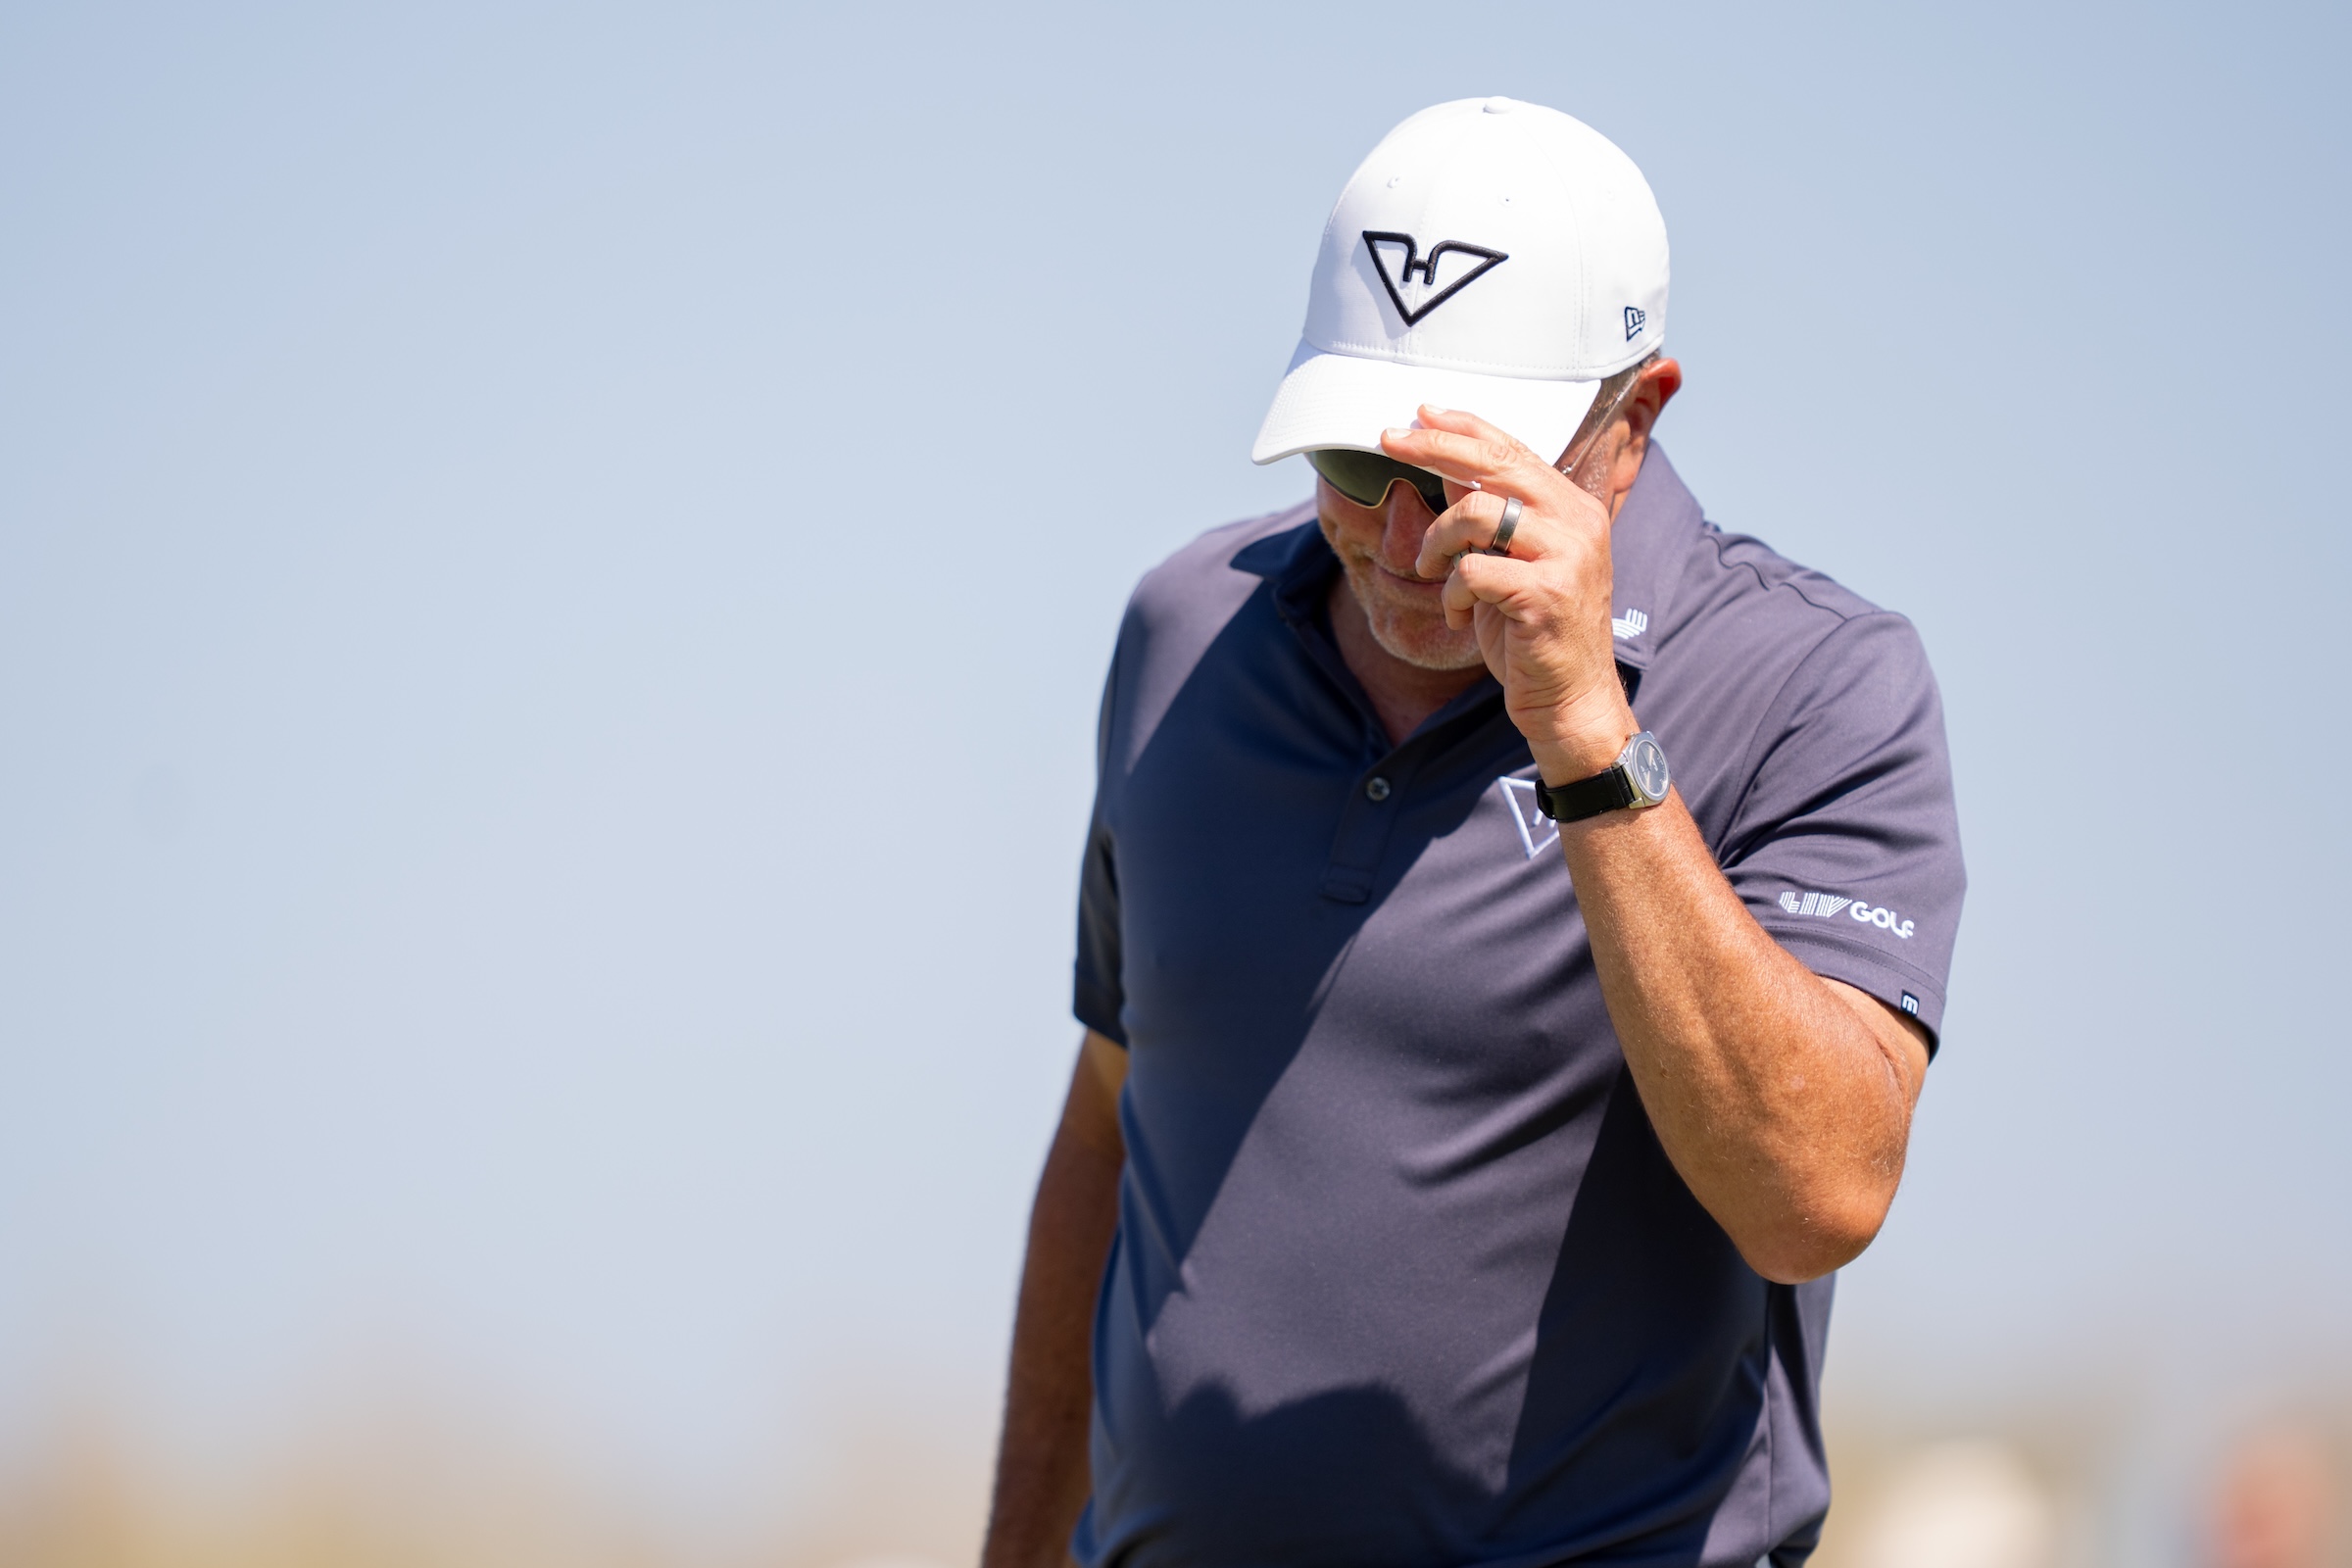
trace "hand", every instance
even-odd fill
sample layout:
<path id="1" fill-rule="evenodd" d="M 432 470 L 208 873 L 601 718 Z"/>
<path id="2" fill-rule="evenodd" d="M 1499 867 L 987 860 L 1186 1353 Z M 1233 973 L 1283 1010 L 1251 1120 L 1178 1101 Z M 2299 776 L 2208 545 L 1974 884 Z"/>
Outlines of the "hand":
<path id="1" fill-rule="evenodd" d="M 1606 769 L 1638 729 L 1617 675 L 1610 623 L 1613 590 L 1609 512 L 1566 474 L 1494 425 L 1472 415 L 1423 406 L 1418 429 L 1385 431 L 1381 445 L 1391 457 L 1440 473 L 1452 503 L 1423 537 L 1415 568 L 1426 580 L 1446 579 L 1442 601 L 1449 627 L 1473 627 L 1487 666 L 1505 691 L 1506 710 L 1528 740 L 1545 781 L 1557 785 Z M 1523 509 L 1505 558 L 1483 554 L 1498 528 L 1504 501 L 1513 497 Z"/>

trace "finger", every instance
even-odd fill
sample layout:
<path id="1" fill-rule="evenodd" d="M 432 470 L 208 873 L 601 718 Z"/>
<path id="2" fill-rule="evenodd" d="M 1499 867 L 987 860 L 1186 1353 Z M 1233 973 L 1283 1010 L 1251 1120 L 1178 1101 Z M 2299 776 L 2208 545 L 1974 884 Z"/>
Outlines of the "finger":
<path id="1" fill-rule="evenodd" d="M 1484 437 L 1431 427 L 1383 431 L 1382 450 L 1397 460 L 1430 469 L 1459 485 L 1519 494 L 1522 500 L 1535 500 L 1542 492 L 1543 478 L 1555 472 L 1527 449 L 1497 430 Z"/>
<path id="2" fill-rule="evenodd" d="M 1525 593 L 1537 583 L 1537 563 L 1472 554 L 1461 559 L 1446 581 L 1440 597 L 1449 626 L 1458 629 L 1467 626 L 1478 604 L 1492 605 L 1507 616 L 1513 616 Z"/>
<path id="3" fill-rule="evenodd" d="M 1478 596 L 1468 581 L 1457 571 L 1446 577 L 1439 601 L 1448 629 L 1464 630 L 1473 624 Z"/>
<path id="4" fill-rule="evenodd" d="M 1513 499 L 1483 492 L 1470 494 L 1437 518 L 1423 536 L 1415 567 L 1426 578 L 1434 579 L 1443 576 L 1456 559 L 1468 553 L 1490 551 L 1498 535 L 1502 518 Z M 1521 510 L 1509 542 L 1509 556 L 1520 560 L 1543 560 L 1558 553 L 1564 544 L 1559 531 L 1540 510 L 1520 502 Z"/>
<path id="5" fill-rule="evenodd" d="M 1418 422 L 1426 428 L 1446 431 L 1511 446 L 1523 446 L 1508 432 L 1468 411 L 1447 409 L 1432 405 L 1422 405 L 1418 411 Z"/>

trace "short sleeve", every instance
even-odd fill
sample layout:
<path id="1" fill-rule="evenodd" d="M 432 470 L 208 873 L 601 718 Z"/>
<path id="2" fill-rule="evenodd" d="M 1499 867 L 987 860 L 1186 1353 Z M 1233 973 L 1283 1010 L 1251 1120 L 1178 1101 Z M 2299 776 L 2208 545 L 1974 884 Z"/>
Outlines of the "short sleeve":
<path id="1" fill-rule="evenodd" d="M 1899 614 L 1877 612 L 1849 618 L 1815 647 L 1785 682 L 1759 729 L 1746 775 L 1750 779 L 1718 854 L 1726 876 L 1764 928 L 1816 973 L 1855 987 L 1915 1017 L 1939 1038 L 1948 972 L 1966 884 L 1939 694 L 1914 627 Z"/>
<path id="2" fill-rule="evenodd" d="M 1111 730 L 1118 674 L 1116 654 L 1106 679 L 1099 711 L 1096 793 L 1081 871 L 1077 920 L 1073 1011 L 1082 1025 L 1123 1046 L 1127 1042 L 1121 1018 L 1125 995 L 1121 977 L 1122 938 L 1114 840 L 1109 826 L 1112 778 L 1109 763 Z"/>

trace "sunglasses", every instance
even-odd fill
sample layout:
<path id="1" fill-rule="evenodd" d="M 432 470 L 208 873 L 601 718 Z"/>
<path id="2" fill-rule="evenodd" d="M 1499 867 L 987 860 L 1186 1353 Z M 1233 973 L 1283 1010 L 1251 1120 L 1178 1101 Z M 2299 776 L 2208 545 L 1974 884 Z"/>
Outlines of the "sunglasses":
<path id="1" fill-rule="evenodd" d="M 1443 514 L 1448 506 L 1440 476 L 1431 470 L 1405 464 L 1382 454 L 1333 448 L 1309 450 L 1304 456 L 1317 473 L 1345 498 L 1357 506 L 1371 508 L 1382 506 L 1392 485 L 1401 480 L 1417 489 L 1433 515 Z"/>

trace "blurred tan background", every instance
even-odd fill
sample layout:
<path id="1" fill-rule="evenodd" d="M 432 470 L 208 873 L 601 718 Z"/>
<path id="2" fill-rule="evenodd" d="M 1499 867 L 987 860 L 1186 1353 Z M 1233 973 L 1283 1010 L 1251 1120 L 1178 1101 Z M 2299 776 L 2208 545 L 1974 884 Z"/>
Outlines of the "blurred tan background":
<path id="1" fill-rule="evenodd" d="M 647 1517 L 614 1493 L 551 1463 L 525 1441 L 421 1413 L 342 1423 L 306 1434 L 289 1453 L 201 1487 L 91 1413 L 45 1437 L 34 1464 L 16 1476 L 0 1524 L 0 1561 L 65 1568 L 930 1568 L 972 1560 L 984 1521 L 988 1448 L 978 1430 L 948 1439 L 917 1418 L 891 1425 L 875 1411 L 843 1407 L 825 1421 L 837 1446 L 808 1473 L 777 1476 L 768 1513 L 715 1534 Z M 2173 1539 L 2168 1556 L 2216 1568 L 2329 1568 L 2352 1560 L 2345 1525 L 2347 1404 L 2245 1423 L 2205 1446 L 2184 1486 L 2158 1497 L 2135 1496 L 2118 1475 L 2123 1412 L 2081 1407 L 2021 1415 L 2006 1431 L 1910 1432 L 1840 1408 L 1832 1451 L 1838 1500 L 1817 1561 L 1824 1568 L 2064 1568 L 2116 1560 L 2133 1510 Z"/>

